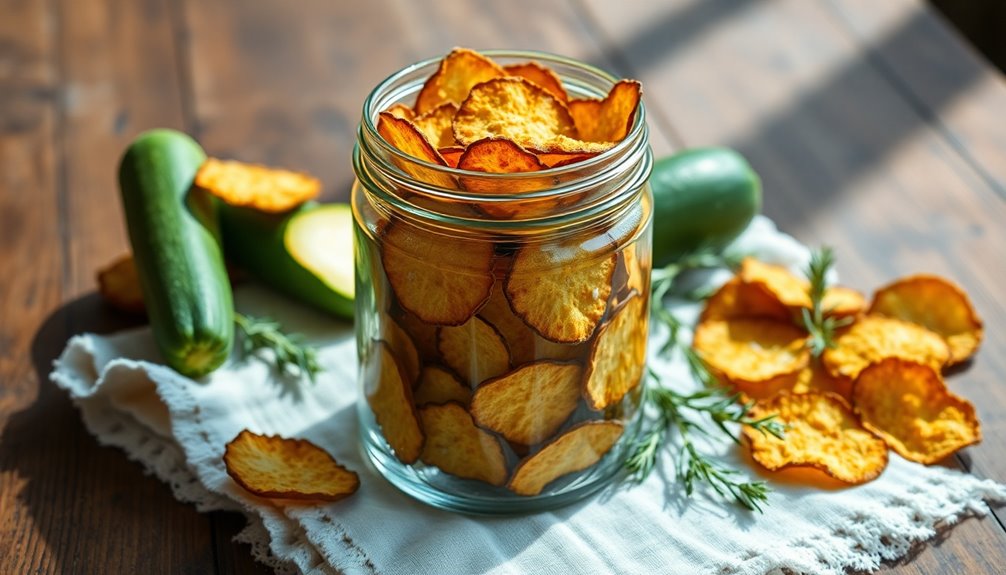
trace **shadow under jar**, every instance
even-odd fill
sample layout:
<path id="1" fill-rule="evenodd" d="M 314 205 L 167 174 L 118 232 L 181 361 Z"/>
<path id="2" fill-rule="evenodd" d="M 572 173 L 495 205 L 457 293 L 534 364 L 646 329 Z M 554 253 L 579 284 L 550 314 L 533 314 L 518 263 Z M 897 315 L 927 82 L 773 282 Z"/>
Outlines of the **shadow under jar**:
<path id="1" fill-rule="evenodd" d="M 360 366 L 358 411 L 363 448 L 380 472 L 400 490 L 430 505 L 467 513 L 509 514 L 533 512 L 567 505 L 604 487 L 618 473 L 639 425 L 644 379 L 650 290 L 652 197 L 647 181 L 652 162 L 642 104 L 627 137 L 611 150 L 577 163 L 531 173 L 493 174 L 466 171 L 425 163 L 396 150 L 376 132 L 378 113 L 399 102 L 409 105 L 440 60 L 428 60 L 403 69 L 378 85 L 366 100 L 353 159 L 357 180 L 352 190 L 356 267 L 356 333 Z M 499 51 L 485 53 L 501 64 L 535 59 L 557 71 L 572 98 L 604 97 L 616 79 L 586 64 L 545 53 Z"/>

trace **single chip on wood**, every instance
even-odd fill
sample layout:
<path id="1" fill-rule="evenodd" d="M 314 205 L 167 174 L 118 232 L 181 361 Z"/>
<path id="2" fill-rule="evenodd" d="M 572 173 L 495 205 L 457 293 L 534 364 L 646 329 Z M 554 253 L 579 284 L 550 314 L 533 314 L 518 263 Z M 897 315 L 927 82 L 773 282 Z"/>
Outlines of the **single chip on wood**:
<path id="1" fill-rule="evenodd" d="M 853 386 L 853 405 L 864 426 L 880 436 L 896 452 L 907 459 L 926 464 L 936 463 L 962 448 L 980 442 L 981 430 L 973 404 L 949 392 L 939 373 L 930 366 L 897 358 L 888 358 L 862 369 Z"/>
<path id="2" fill-rule="evenodd" d="M 196 175 L 194 185 L 219 198 L 229 205 L 250 207 L 260 211 L 272 213 L 286 212 L 314 198 L 319 194 L 321 187 L 320 181 L 312 176 L 287 170 L 229 160 L 209 158 L 202 164 Z"/>
<path id="3" fill-rule="evenodd" d="M 569 100 L 568 95 L 560 79 L 553 70 L 534 61 L 520 63 L 507 65 L 503 67 L 507 75 L 521 77 L 543 88 L 560 101 L 565 102 Z"/>
<path id="4" fill-rule="evenodd" d="M 495 327 L 476 315 L 463 325 L 441 327 L 438 332 L 438 349 L 443 362 L 460 375 L 463 381 L 473 387 L 485 380 L 506 373 L 510 367 L 510 355 L 504 338 Z"/>
<path id="5" fill-rule="evenodd" d="M 441 60 L 438 70 L 427 79 L 418 95 L 415 107 L 416 114 L 423 114 L 447 102 L 459 103 L 465 100 L 473 87 L 492 78 L 505 76 L 506 72 L 497 64 L 487 57 L 469 49 L 455 48 Z"/>
<path id="6" fill-rule="evenodd" d="M 540 494 L 549 483 L 567 474 L 584 470 L 596 464 L 615 444 L 624 433 L 624 426 L 616 421 L 590 421 L 575 426 L 520 463 L 516 469 L 508 484 L 508 488 L 518 495 L 531 496 Z"/>
<path id="7" fill-rule="evenodd" d="M 458 403 L 447 403 L 442 405 L 430 405 L 420 408 L 419 413 L 426 439 L 421 456 L 423 462 L 437 467 L 445 472 L 459 477 L 478 480 L 501 487 L 506 481 L 507 473 L 503 451 L 499 439 L 476 426 L 468 412 Z"/>
<path id="8" fill-rule="evenodd" d="M 223 458 L 228 475 L 246 490 L 258 496 L 273 498 L 325 501 L 337 501 L 355 493 L 359 486 L 359 479 L 356 473 L 343 467 L 327 452 L 309 441 L 257 434 L 245 429 L 226 445 Z"/>
<path id="9" fill-rule="evenodd" d="M 390 284 L 401 306 L 426 323 L 442 325 L 462 325 L 488 300 L 494 281 L 493 271 L 493 247 L 491 243 L 437 234 L 398 221 L 386 228 L 382 244 L 382 262 Z"/>
<path id="10" fill-rule="evenodd" d="M 805 344 L 806 333 L 791 324 L 763 319 L 734 319 L 730 320 L 711 320 L 700 323 L 696 329 L 693 340 L 693 347 L 716 375 L 751 397 L 760 397 L 767 394 L 760 392 L 762 387 L 776 391 L 781 387 L 791 386 L 797 379 L 801 370 L 809 363 L 809 352 Z"/>
<path id="11" fill-rule="evenodd" d="M 505 375 L 485 382 L 476 389 L 471 401 L 471 413 L 478 425 L 496 432 L 512 442 L 525 445 L 537 444 L 551 437 L 576 408 L 580 397 L 580 387 L 583 370 L 578 364 L 541 361 L 522 366 Z"/>
<path id="12" fill-rule="evenodd" d="M 645 298 L 640 294 L 635 293 L 626 300 L 598 330 L 587 364 L 583 391 L 588 407 L 594 410 L 601 410 L 618 402 L 641 382 L 645 363 L 648 317 Z"/>
<path id="13" fill-rule="evenodd" d="M 768 470 L 774 471 L 790 467 L 811 467 L 820 469 L 837 480 L 852 484 L 862 484 L 878 477 L 886 466 L 888 459 L 887 446 L 883 441 L 862 427 L 846 401 L 839 396 L 831 393 L 810 392 L 803 394 L 779 394 L 770 399 L 759 401 L 750 412 L 749 417 L 755 420 L 775 414 L 779 423 L 787 426 L 783 439 L 745 425 L 742 434 L 747 440 L 753 459 Z"/>
<path id="14" fill-rule="evenodd" d="M 841 332 L 834 340 L 835 346 L 826 350 L 822 356 L 823 363 L 833 376 L 854 378 L 868 365 L 889 357 L 897 357 L 922 363 L 939 370 L 946 364 L 950 356 L 950 351 L 945 341 L 937 334 L 919 325 L 896 319 L 869 315 L 863 317 Z"/>
<path id="15" fill-rule="evenodd" d="M 426 137 L 429 142 L 437 148 L 448 148 L 456 145 L 452 128 L 453 117 L 457 110 L 457 105 L 453 102 L 446 102 L 414 118 L 413 123 Z"/>
<path id="16" fill-rule="evenodd" d="M 101 297 L 111 306 L 121 311 L 136 314 L 142 314 L 146 312 L 139 276 L 133 259 L 130 253 L 122 256 L 97 272 L 97 280 Z"/>
<path id="17" fill-rule="evenodd" d="M 366 399 L 387 442 L 399 460 L 407 464 L 414 463 L 419 457 L 424 439 L 413 400 L 412 389 L 388 345 L 384 342 L 377 341 L 371 348 L 372 355 L 368 360 L 364 383 Z"/>
<path id="18" fill-rule="evenodd" d="M 428 404 L 441 404 L 449 402 L 455 402 L 465 406 L 469 404 L 471 396 L 471 388 L 463 383 L 456 375 L 449 370 L 440 366 L 429 365 L 424 367 L 420 375 L 419 382 L 414 392 L 414 401 L 417 406 L 422 406 Z"/>
<path id="19" fill-rule="evenodd" d="M 977 350 L 983 337 L 983 323 L 967 294 L 958 286 L 944 278 L 930 275 L 917 275 L 900 279 L 882 288 L 875 293 L 869 312 L 918 324 L 940 335 L 947 341 L 950 352 L 949 364 L 957 364 L 970 358 Z"/>
<path id="20" fill-rule="evenodd" d="M 614 84 L 605 99 L 582 99 L 569 101 L 568 106 L 581 139 L 590 142 L 620 142 L 627 136 L 634 122 L 641 99 L 641 84 L 634 80 L 621 80 Z"/>

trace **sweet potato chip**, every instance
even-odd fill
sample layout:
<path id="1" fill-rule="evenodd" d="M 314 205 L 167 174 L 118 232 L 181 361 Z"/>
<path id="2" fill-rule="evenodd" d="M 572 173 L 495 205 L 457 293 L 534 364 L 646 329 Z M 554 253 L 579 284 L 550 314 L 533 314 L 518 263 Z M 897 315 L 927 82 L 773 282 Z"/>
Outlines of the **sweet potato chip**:
<path id="1" fill-rule="evenodd" d="M 522 320 L 513 313 L 503 291 L 502 282 L 498 282 L 494 285 L 492 297 L 480 311 L 479 315 L 495 326 L 505 340 L 510 351 L 511 361 L 514 366 L 542 359 L 550 359 L 560 361 L 581 360 L 589 350 L 589 344 L 585 342 L 578 344 L 560 344 L 543 338 L 526 325 Z"/>
<path id="2" fill-rule="evenodd" d="M 826 316 L 845 317 L 855 317 L 860 315 L 866 311 L 866 301 L 864 295 L 853 289 L 842 286 L 831 286 L 826 288 L 822 302 L 822 308 Z"/>
<path id="3" fill-rule="evenodd" d="M 591 153 L 575 152 L 564 153 L 562 152 L 555 152 L 553 153 L 538 153 L 537 155 L 540 162 L 548 168 L 560 167 L 580 162 L 594 157 L 598 152 Z"/>
<path id="4" fill-rule="evenodd" d="M 466 151 L 466 147 L 453 145 L 448 147 L 439 148 L 438 153 L 443 157 L 449 167 L 457 168 L 462 154 Z"/>
<path id="5" fill-rule="evenodd" d="M 140 282 L 135 263 L 131 255 L 125 254 L 97 272 L 97 280 L 101 297 L 110 305 L 118 310 L 136 314 L 145 314 L 145 306 Z"/>
<path id="6" fill-rule="evenodd" d="M 427 79 L 418 96 L 415 106 L 416 114 L 421 115 L 446 102 L 458 103 L 465 100 L 474 86 L 493 78 L 505 76 L 506 72 L 497 64 L 490 59 L 469 49 L 455 48 L 441 62 L 438 70 Z"/>
<path id="7" fill-rule="evenodd" d="M 308 175 L 281 169 L 227 160 L 208 158 L 202 165 L 196 175 L 194 182 L 196 186 L 205 190 L 231 206 L 245 206 L 264 212 L 275 213 L 286 212 L 317 196 L 322 188 L 319 180 Z"/>
<path id="8" fill-rule="evenodd" d="M 897 319 L 869 315 L 860 319 L 840 333 L 835 340 L 835 347 L 826 350 L 822 356 L 823 364 L 834 377 L 842 376 L 855 379 L 861 370 L 868 365 L 889 357 L 898 357 L 928 365 L 938 370 L 947 363 L 950 353 L 946 342 L 937 334 L 919 325 Z"/>
<path id="9" fill-rule="evenodd" d="M 887 465 L 888 457 L 885 443 L 861 426 L 847 403 L 836 394 L 812 392 L 804 394 L 781 394 L 767 400 L 759 401 L 750 413 L 750 418 L 756 419 L 776 414 L 779 422 L 787 426 L 783 440 L 745 425 L 742 432 L 748 442 L 753 459 L 768 470 L 775 471 L 790 467 L 811 467 L 819 469 L 836 479 L 851 484 L 862 484 L 878 477 Z"/>
<path id="10" fill-rule="evenodd" d="M 700 323 L 694 333 L 693 346 L 715 374 L 753 397 L 764 396 L 756 390 L 760 387 L 767 387 L 792 385 L 809 360 L 809 352 L 805 344 L 806 334 L 791 324 L 762 319 L 735 319 L 731 320 L 711 320 Z"/>
<path id="11" fill-rule="evenodd" d="M 789 309 L 778 300 L 762 283 L 743 283 L 740 278 L 735 276 L 728 281 L 709 297 L 700 316 L 700 322 L 711 320 L 726 320 L 740 318 L 756 318 L 773 319 L 781 321 L 789 321 L 792 315 Z"/>
<path id="12" fill-rule="evenodd" d="M 793 274 L 783 266 L 765 263 L 751 257 L 746 257 L 742 262 L 738 275 L 743 283 L 755 283 L 763 285 L 778 301 L 789 308 L 810 308 L 812 304 L 809 293 L 810 285 L 806 279 Z"/>
<path id="13" fill-rule="evenodd" d="M 590 339 L 605 311 L 612 288 L 611 282 L 617 258 L 614 252 L 600 261 L 590 249 L 575 241 L 568 241 L 561 243 L 540 245 L 530 244 L 520 249 L 515 257 L 505 284 L 505 292 L 514 313 L 544 338 L 561 343 L 577 343 Z"/>
<path id="14" fill-rule="evenodd" d="M 590 142 L 621 142 L 630 131 L 638 109 L 641 97 L 641 84 L 633 80 L 621 80 L 614 84 L 605 99 L 582 99 L 569 101 L 568 106 L 581 139 Z"/>
<path id="15" fill-rule="evenodd" d="M 384 111 L 398 118 L 407 120 L 411 122 L 416 118 L 414 110 L 402 103 L 395 103 Z"/>
<path id="16" fill-rule="evenodd" d="M 853 386 L 853 405 L 864 426 L 880 436 L 895 451 L 906 459 L 926 464 L 936 463 L 965 446 L 977 443 L 981 440 L 980 426 L 973 405 L 948 391 L 938 372 L 929 366 L 897 358 L 888 358 L 862 369 Z"/>
<path id="17" fill-rule="evenodd" d="M 421 408 L 419 412 L 426 438 L 421 457 L 424 463 L 435 466 L 445 472 L 459 477 L 478 480 L 501 487 L 506 481 L 507 473 L 503 451 L 499 440 L 491 434 L 475 426 L 469 413 L 458 403 L 447 403 L 442 405 L 429 405 Z"/>
<path id="18" fill-rule="evenodd" d="M 439 362 L 439 352 L 437 349 L 437 331 L 438 327 L 434 324 L 425 323 L 413 314 L 406 311 L 398 318 L 397 323 L 406 331 L 419 354 L 422 363 L 434 363 Z"/>
<path id="19" fill-rule="evenodd" d="M 262 497 L 303 500 L 336 501 L 355 493 L 359 486 L 359 479 L 356 473 L 340 465 L 329 453 L 307 440 L 260 435 L 245 429 L 226 445 L 223 459 L 228 474 L 247 491 Z"/>
<path id="20" fill-rule="evenodd" d="M 515 493 L 524 496 L 532 496 L 540 494 L 547 485 L 562 476 L 586 469 L 597 463 L 615 444 L 624 433 L 624 426 L 616 421 L 591 421 L 577 425 L 519 464 L 508 484 L 508 488 Z"/>
<path id="21" fill-rule="evenodd" d="M 620 401 L 628 392 L 636 387 L 642 379 L 646 353 L 648 315 L 644 297 L 634 292 L 598 330 L 587 365 L 583 391 L 588 407 L 594 410 L 601 410 Z"/>
<path id="22" fill-rule="evenodd" d="M 477 388 L 471 400 L 471 413 L 477 424 L 500 434 L 509 441 L 525 445 L 532 445 L 542 442 L 554 434 L 576 408 L 580 397 L 580 385 L 583 371 L 580 365 L 550 361 L 541 361 L 522 366 L 503 376 L 486 381 Z"/>
<path id="23" fill-rule="evenodd" d="M 527 62 L 503 66 L 507 75 L 521 77 L 528 80 L 547 91 L 559 100 L 565 103 L 569 100 L 568 95 L 559 77 L 550 69 L 537 62 L 531 61 Z"/>
<path id="24" fill-rule="evenodd" d="M 416 117 L 413 121 L 414 125 L 423 133 L 431 144 L 438 148 L 447 148 L 456 145 L 453 134 L 452 121 L 458 106 L 452 102 L 446 102 Z"/>
<path id="25" fill-rule="evenodd" d="M 492 272 L 493 248 L 489 242 L 467 241 L 462 238 L 441 235 L 398 222 L 386 227 L 382 248 L 382 262 L 390 284 L 401 306 L 424 322 L 442 325 L 462 325 L 488 300 L 494 281 Z"/>
<path id="26" fill-rule="evenodd" d="M 834 393 L 851 402 L 852 379 L 844 377 L 835 377 L 830 374 L 819 359 L 812 358 L 807 367 L 802 369 L 792 390 L 795 393 L 826 392 Z"/>
<path id="27" fill-rule="evenodd" d="M 390 347 L 398 361 L 409 384 L 414 385 L 417 381 L 420 373 L 421 363 L 418 351 L 409 334 L 390 316 L 383 314 L 381 320 L 381 337 Z"/>
<path id="28" fill-rule="evenodd" d="M 387 112 L 380 112 L 377 128 L 379 134 L 393 147 L 413 158 L 433 165 L 448 166 L 447 162 L 419 129 L 409 121 L 395 116 Z M 417 180 L 440 187 L 454 189 L 458 186 L 452 176 L 409 160 L 394 158 L 393 160 L 398 167 Z"/>
<path id="29" fill-rule="evenodd" d="M 458 373 L 464 382 L 473 387 L 485 380 L 506 373 L 510 367 L 510 355 L 504 338 L 494 326 L 476 315 L 461 326 L 449 326 L 441 327 L 438 332 L 438 349 L 445 364 Z"/>
<path id="30" fill-rule="evenodd" d="M 515 77 L 494 78 L 475 86 L 462 103 L 454 118 L 453 127 L 455 139 L 465 145 L 485 138 L 498 137 L 506 138 L 525 148 L 546 151 L 554 145 L 560 145 L 560 136 L 576 141 L 577 133 L 573 120 L 564 104 L 542 88 L 524 79 Z"/>
<path id="31" fill-rule="evenodd" d="M 916 323 L 940 335 L 947 341 L 950 351 L 950 364 L 962 363 L 976 352 L 983 337 L 983 324 L 966 293 L 958 286 L 941 277 L 928 275 L 918 275 L 900 279 L 876 292 L 869 312 Z"/>
<path id="32" fill-rule="evenodd" d="M 545 168 L 534 154 L 505 138 L 488 138 L 471 143 L 460 159 L 458 165 L 458 169 L 495 174 L 510 174 L 536 172 Z M 476 176 L 463 176 L 459 179 L 465 189 L 487 195 L 508 196 L 514 194 L 548 189 L 553 183 L 550 178 L 532 177 L 523 176 L 504 179 Z M 558 201 L 550 198 L 536 199 L 527 199 L 517 202 L 509 199 L 503 202 L 495 202 L 490 198 L 478 205 L 480 211 L 492 217 L 508 219 L 520 214 L 524 217 L 536 217 L 555 209 Z"/>
<path id="33" fill-rule="evenodd" d="M 407 464 L 414 463 L 419 457 L 424 439 L 413 400 L 411 387 L 408 383 L 389 346 L 384 342 L 379 341 L 372 347 L 373 353 L 367 364 L 365 387 L 367 400 L 386 440 L 398 459 Z"/>
<path id="34" fill-rule="evenodd" d="M 429 404 L 442 404 L 452 401 L 466 406 L 470 403 L 471 391 L 470 387 L 462 383 L 458 377 L 447 369 L 434 365 L 428 365 L 422 370 L 417 387 L 414 392 L 414 401 L 417 406 Z"/>
<path id="35" fill-rule="evenodd" d="M 620 251 L 613 278 L 613 296 L 612 305 L 618 305 L 625 301 L 632 293 L 648 293 L 649 285 L 649 273 L 643 273 L 643 263 L 637 255 L 638 244 L 634 243 Z M 646 265 L 648 270 L 650 265 L 648 261 Z"/>

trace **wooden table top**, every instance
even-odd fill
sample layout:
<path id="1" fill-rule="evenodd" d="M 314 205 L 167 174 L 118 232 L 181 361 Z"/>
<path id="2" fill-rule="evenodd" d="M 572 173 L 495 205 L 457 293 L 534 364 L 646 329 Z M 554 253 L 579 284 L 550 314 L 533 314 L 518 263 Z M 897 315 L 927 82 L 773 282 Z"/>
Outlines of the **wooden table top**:
<path id="1" fill-rule="evenodd" d="M 52 361 L 72 334 L 121 328 L 125 321 L 102 306 L 94 294 L 94 270 L 128 249 L 114 176 L 123 147 L 141 130 L 162 125 L 193 132 L 210 153 L 306 170 L 323 178 L 326 199 L 347 199 L 352 177 L 350 153 L 363 99 L 379 79 L 415 60 L 445 53 L 454 45 L 538 49 L 569 55 L 643 82 L 656 155 L 695 145 L 730 145 L 746 155 L 765 181 L 765 213 L 807 245 L 834 245 L 843 282 L 867 291 L 900 275 L 923 271 L 945 274 L 966 287 L 986 321 L 987 339 L 976 360 L 951 378 L 948 385 L 977 405 L 986 439 L 946 462 L 982 477 L 1006 481 L 1006 265 L 1006 82 L 919 0 L 831 0 L 624 2 L 589 0 L 483 2 L 468 6 L 446 1 L 422 9 L 415 3 L 391 0 L 217 1 L 0 0 L 0 389 L 0 573 L 261 573 L 245 546 L 230 542 L 244 520 L 235 514 L 202 514 L 174 500 L 170 490 L 116 450 L 97 445 L 64 394 L 46 380 Z M 992 573 L 1006 565 L 1006 508 L 984 518 L 972 518 L 883 571 L 901 573 Z"/>

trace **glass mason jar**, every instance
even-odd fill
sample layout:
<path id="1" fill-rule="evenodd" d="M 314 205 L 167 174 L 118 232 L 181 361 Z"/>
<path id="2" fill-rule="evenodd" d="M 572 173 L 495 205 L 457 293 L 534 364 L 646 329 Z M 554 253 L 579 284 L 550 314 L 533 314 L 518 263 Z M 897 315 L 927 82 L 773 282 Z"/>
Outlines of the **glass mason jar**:
<path id="1" fill-rule="evenodd" d="M 399 489 L 427 504 L 468 513 L 513 514 L 558 507 L 587 496 L 607 484 L 619 470 L 639 426 L 644 377 L 650 288 L 652 196 L 647 182 L 652 162 L 642 104 L 627 137 L 612 149 L 588 159 L 532 173 L 493 174 L 465 171 L 426 163 L 398 151 L 377 134 L 378 113 L 399 102 L 409 105 L 440 61 L 432 59 L 405 68 L 379 84 L 366 100 L 353 158 L 357 179 L 352 191 L 356 266 L 356 333 L 360 366 L 358 411 L 363 448 L 380 472 Z M 583 63 L 544 53 L 498 51 L 485 53 L 501 64 L 534 59 L 557 71 L 572 98 L 603 98 L 616 79 Z"/>

